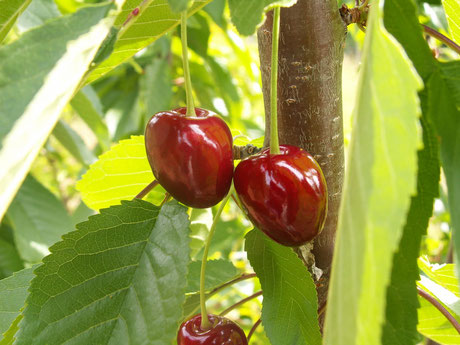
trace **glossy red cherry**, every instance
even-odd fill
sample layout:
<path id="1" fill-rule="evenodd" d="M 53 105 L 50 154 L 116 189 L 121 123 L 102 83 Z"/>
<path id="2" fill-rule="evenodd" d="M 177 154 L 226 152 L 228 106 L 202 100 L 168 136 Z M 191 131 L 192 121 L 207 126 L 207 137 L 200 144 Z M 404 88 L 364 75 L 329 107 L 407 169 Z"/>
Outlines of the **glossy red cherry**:
<path id="1" fill-rule="evenodd" d="M 158 181 L 171 196 L 189 207 L 200 208 L 210 207 L 221 201 L 229 191 L 233 174 L 233 142 L 231 133 L 226 123 L 214 113 L 204 109 L 196 108 L 196 117 L 186 117 L 186 107 L 158 113 L 151 118 L 146 127 L 145 140 L 147 156 L 154 175 Z"/>
<path id="2" fill-rule="evenodd" d="M 288 145 L 280 145 L 280 154 L 270 155 L 270 149 L 265 149 L 258 155 L 252 156 L 238 164 L 235 170 L 234 179 L 235 188 L 244 207 L 251 221 L 268 236 L 279 243 L 288 246 L 299 246 L 313 239 L 322 229 L 325 221 L 327 210 L 327 189 L 325 179 L 319 165 L 309 153 L 297 147 Z"/>
<path id="3" fill-rule="evenodd" d="M 183 323 L 180 327 L 177 339 L 177 345 L 248 345 L 247 339 L 242 329 L 235 323 L 227 318 L 210 314 L 208 316 L 212 325 L 211 329 L 204 331 L 201 328 L 201 315 L 197 315 Z"/>

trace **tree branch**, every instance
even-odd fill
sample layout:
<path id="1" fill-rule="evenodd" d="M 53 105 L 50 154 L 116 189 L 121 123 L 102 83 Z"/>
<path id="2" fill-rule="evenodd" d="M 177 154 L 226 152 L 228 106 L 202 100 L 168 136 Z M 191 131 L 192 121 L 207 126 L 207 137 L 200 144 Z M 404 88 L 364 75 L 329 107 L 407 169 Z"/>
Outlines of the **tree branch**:
<path id="1" fill-rule="evenodd" d="M 441 312 L 452 325 L 456 330 L 460 335 L 460 325 L 458 322 L 449 312 L 438 300 L 428 293 L 422 289 L 418 287 L 417 288 L 418 294 L 423 298 L 429 302 Z"/>

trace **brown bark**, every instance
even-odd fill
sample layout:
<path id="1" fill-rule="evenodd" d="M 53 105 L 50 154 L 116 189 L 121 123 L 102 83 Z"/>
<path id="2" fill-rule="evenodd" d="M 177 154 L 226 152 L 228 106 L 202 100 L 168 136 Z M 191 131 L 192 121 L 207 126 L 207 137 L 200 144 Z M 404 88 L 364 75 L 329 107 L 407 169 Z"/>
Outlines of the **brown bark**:
<path id="1" fill-rule="evenodd" d="M 336 0 L 299 0 L 297 4 L 290 8 L 282 8 L 281 15 L 279 58 L 278 104 L 278 120 L 280 144 L 290 144 L 304 148 L 314 156 L 321 166 L 327 181 L 329 200 L 328 214 L 325 227 L 319 237 L 315 239 L 313 252 L 317 267 L 323 270 L 323 275 L 318 284 L 319 307 L 325 304 L 329 279 L 344 171 L 344 159 L 341 80 L 343 56 L 343 48 L 347 29 L 341 19 Z M 270 69 L 272 14 L 270 12 L 265 23 L 258 31 L 258 38 L 266 119 L 266 133 L 270 132 Z M 265 139 L 265 146 L 269 145 L 269 135 Z"/>

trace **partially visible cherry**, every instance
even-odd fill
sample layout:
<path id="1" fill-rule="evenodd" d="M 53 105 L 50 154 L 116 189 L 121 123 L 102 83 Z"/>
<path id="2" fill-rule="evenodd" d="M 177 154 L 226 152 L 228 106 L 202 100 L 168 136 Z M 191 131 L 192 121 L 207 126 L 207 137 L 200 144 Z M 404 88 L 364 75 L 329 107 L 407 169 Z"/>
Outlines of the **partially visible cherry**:
<path id="1" fill-rule="evenodd" d="M 147 156 L 154 175 L 163 188 L 174 198 L 190 207 L 199 208 L 207 208 L 215 205 L 223 199 L 230 189 L 233 173 L 233 141 L 231 133 L 226 123 L 214 113 L 208 110 L 195 108 L 197 117 L 186 117 L 186 108 L 179 108 L 174 110 L 157 113 L 151 118 L 146 127 L 145 140 Z"/>
<path id="2" fill-rule="evenodd" d="M 211 329 L 205 331 L 201 329 L 201 313 L 184 322 L 180 327 L 177 339 L 177 345 L 248 345 L 247 339 L 242 329 L 235 323 L 227 318 L 210 314 L 208 316 L 212 325 Z"/>
<path id="3" fill-rule="evenodd" d="M 269 147 L 259 154 L 242 161 L 235 169 L 234 180 L 235 189 L 252 222 L 267 235 L 278 243 L 288 246 L 299 246 L 311 240 L 320 233 L 324 225 L 327 211 L 327 191 L 326 182 L 320 167 L 309 153 L 297 147 L 288 145 L 280 145 L 280 154 L 271 155 Z"/>

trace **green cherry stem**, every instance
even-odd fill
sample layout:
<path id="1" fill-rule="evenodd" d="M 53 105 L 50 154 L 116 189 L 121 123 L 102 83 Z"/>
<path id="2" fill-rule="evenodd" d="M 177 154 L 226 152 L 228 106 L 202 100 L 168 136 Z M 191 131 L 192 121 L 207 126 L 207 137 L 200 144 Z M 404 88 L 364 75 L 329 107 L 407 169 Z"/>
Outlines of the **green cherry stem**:
<path id="1" fill-rule="evenodd" d="M 186 101 L 187 109 L 186 116 L 196 116 L 193 96 L 192 91 L 192 86 L 190 72 L 188 56 L 187 31 L 187 9 L 181 13 L 181 34 L 182 54 L 183 66 L 185 82 L 186 94 Z"/>
<path id="2" fill-rule="evenodd" d="M 207 259 L 212 237 L 213 237 L 216 227 L 217 223 L 224 208 L 227 202 L 231 196 L 234 191 L 233 183 L 229 192 L 225 198 L 222 201 L 219 207 L 213 220 L 207 240 L 204 249 L 201 267 L 200 280 L 200 298 L 201 316 L 202 314 L 201 323 L 201 330 L 207 330 L 211 328 L 211 324 L 209 320 L 206 308 L 206 302 L 205 279 L 205 274 Z"/>
<path id="3" fill-rule="evenodd" d="M 277 110 L 277 102 L 278 66 L 278 61 L 280 21 L 280 7 L 275 7 L 273 14 L 272 46 L 271 63 L 271 81 L 270 88 L 271 86 L 270 103 L 270 154 L 280 154 L 279 145 L 278 127 Z"/>
<path id="4" fill-rule="evenodd" d="M 237 308 L 247 302 L 262 295 L 264 293 L 261 291 L 259 291 L 247 297 L 232 305 L 220 313 L 220 316 L 224 316 L 230 312 L 231 311 Z"/>

